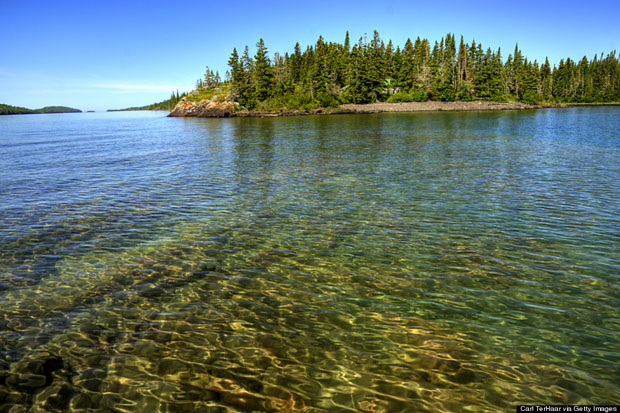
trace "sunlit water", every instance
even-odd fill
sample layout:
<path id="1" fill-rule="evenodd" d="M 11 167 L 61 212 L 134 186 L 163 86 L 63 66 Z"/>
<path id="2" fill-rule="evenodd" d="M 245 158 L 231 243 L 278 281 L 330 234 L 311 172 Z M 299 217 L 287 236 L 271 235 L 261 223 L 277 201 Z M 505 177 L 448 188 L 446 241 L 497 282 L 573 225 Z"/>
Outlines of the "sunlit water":
<path id="1" fill-rule="evenodd" d="M 0 411 L 180 412 L 185 411 L 512 411 L 517 404 L 620 404 L 620 107 L 478 113 L 393 114 L 252 119 L 174 119 L 161 112 L 9 116 L 0 119 Z"/>

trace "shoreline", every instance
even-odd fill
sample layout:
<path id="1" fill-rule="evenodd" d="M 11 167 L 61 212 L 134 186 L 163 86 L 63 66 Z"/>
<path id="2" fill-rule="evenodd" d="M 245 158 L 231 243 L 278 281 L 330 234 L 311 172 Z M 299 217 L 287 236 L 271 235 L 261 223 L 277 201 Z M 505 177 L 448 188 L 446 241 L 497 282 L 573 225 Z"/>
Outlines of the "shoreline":
<path id="1" fill-rule="evenodd" d="M 316 115 L 343 114 L 399 113 L 426 112 L 453 111 L 474 111 L 535 109 L 555 107 L 568 107 L 564 104 L 558 105 L 533 105 L 517 102 L 471 101 L 443 102 L 434 101 L 393 103 L 383 102 L 364 104 L 345 104 L 335 108 L 304 110 L 258 111 L 239 110 L 231 103 L 226 102 L 220 103 L 205 100 L 194 102 L 185 100 L 178 103 L 168 116 L 173 117 L 194 117 L 215 118 L 238 117 L 270 117 Z"/>

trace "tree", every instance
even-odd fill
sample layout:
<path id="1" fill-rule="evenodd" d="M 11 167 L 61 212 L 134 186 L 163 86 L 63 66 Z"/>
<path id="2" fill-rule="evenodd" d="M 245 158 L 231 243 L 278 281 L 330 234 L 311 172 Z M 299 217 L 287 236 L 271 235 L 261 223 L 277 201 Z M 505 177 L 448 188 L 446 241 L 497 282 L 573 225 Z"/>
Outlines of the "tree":
<path id="1" fill-rule="evenodd" d="M 558 66 L 552 66 L 547 59 L 542 65 L 527 59 L 516 44 L 513 53 L 504 61 L 499 48 L 495 52 L 487 47 L 485 52 L 479 42 L 473 41 L 469 44 L 461 37 L 457 47 L 454 34 L 449 33 L 431 48 L 429 40 L 417 37 L 414 43 L 408 38 L 403 48 L 382 40 L 375 30 L 369 43 L 362 36 L 356 44 L 351 44 L 348 31 L 343 44 L 328 42 L 320 35 L 315 45 L 308 45 L 304 51 L 297 42 L 293 53 L 282 55 L 275 53 L 272 61 L 262 39 L 258 40 L 255 58 L 250 57 L 247 45 L 241 57 L 234 48 L 228 63 L 230 70 L 225 82 L 231 81 L 233 98 L 248 110 L 267 102 L 262 106 L 305 107 L 331 106 L 341 102 L 364 103 L 385 100 L 397 94 L 392 100 L 426 100 L 429 96 L 433 99 L 445 101 L 479 99 L 496 100 L 508 97 L 527 102 L 538 102 L 542 100 L 587 102 L 620 100 L 620 64 L 615 51 L 607 55 L 596 55 L 590 60 L 585 56 L 576 62 L 569 59 L 561 60 Z M 204 78 L 197 81 L 197 87 L 214 87 L 222 82 L 218 73 L 207 67 Z"/>
<path id="2" fill-rule="evenodd" d="M 455 78 L 455 57 L 456 49 L 453 35 L 447 33 L 445 40 L 442 38 L 438 52 L 439 66 L 436 75 L 433 89 L 435 93 L 434 97 L 443 101 L 451 101 L 455 99 L 454 76 Z"/>
<path id="3" fill-rule="evenodd" d="M 251 75 L 253 68 L 253 62 L 249 54 L 248 46 L 245 46 L 244 53 L 239 62 L 236 85 L 236 92 L 237 100 L 241 105 L 252 108 L 254 107 L 255 103 L 253 99 L 253 88 L 251 82 Z"/>
<path id="4" fill-rule="evenodd" d="M 254 57 L 254 69 L 253 73 L 255 88 L 255 96 L 260 101 L 264 100 L 270 96 L 273 77 L 273 73 L 271 69 L 270 62 L 267 49 L 262 38 L 256 43 L 257 51 Z"/>
<path id="5" fill-rule="evenodd" d="M 400 70 L 398 74 L 398 82 L 401 87 L 405 90 L 411 89 L 414 85 L 415 72 L 414 59 L 414 48 L 412 43 L 410 39 L 407 39 L 402 54 L 402 60 Z"/>
<path id="6" fill-rule="evenodd" d="M 219 76 L 219 74 L 216 75 L 207 65 L 206 70 L 204 76 L 204 86 L 207 88 L 212 88 L 216 86 L 220 83 Z"/>

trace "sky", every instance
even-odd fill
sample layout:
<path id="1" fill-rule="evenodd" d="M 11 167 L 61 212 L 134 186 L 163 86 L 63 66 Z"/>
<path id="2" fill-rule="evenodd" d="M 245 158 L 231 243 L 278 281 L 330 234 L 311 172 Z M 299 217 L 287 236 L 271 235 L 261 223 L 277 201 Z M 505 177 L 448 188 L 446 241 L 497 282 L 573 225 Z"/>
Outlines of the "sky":
<path id="1" fill-rule="evenodd" d="M 0 0 L 0 103 L 33 108 L 55 105 L 69 106 L 84 110 L 101 110 L 145 105 L 167 99 L 173 90 L 190 91 L 205 72 L 205 65 L 224 74 L 233 46 L 241 51 L 248 44 L 253 56 L 258 38 L 263 38 L 270 54 L 291 52 L 298 41 L 303 49 L 322 36 L 326 41 L 343 42 L 348 29 L 352 43 L 367 33 L 369 40 L 376 29 L 384 39 L 402 47 L 408 38 L 427 38 L 433 42 L 452 32 L 469 43 L 473 40 L 495 50 L 500 46 L 505 59 L 517 44 L 527 58 L 541 62 L 547 57 L 552 65 L 568 57 L 575 60 L 620 49 L 620 0 L 561 1 L 529 0 L 472 0 L 464 1 L 430 0 L 421 1 L 315 0 L 309 2 L 283 1 L 138 1 L 124 0 L 38 1 Z"/>

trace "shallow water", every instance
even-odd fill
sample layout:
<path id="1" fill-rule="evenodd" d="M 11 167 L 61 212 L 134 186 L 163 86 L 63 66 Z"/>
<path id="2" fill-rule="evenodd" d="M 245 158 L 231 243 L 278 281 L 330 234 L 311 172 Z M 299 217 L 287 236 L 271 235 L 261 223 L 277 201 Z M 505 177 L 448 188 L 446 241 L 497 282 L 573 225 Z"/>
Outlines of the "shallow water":
<path id="1" fill-rule="evenodd" d="M 512 411 L 517 404 L 620 404 L 620 107 L 582 108 L 482 113 L 377 114 L 258 119 L 173 119 L 160 112 L 0 116 L 0 411 L 243 411 Z"/>

